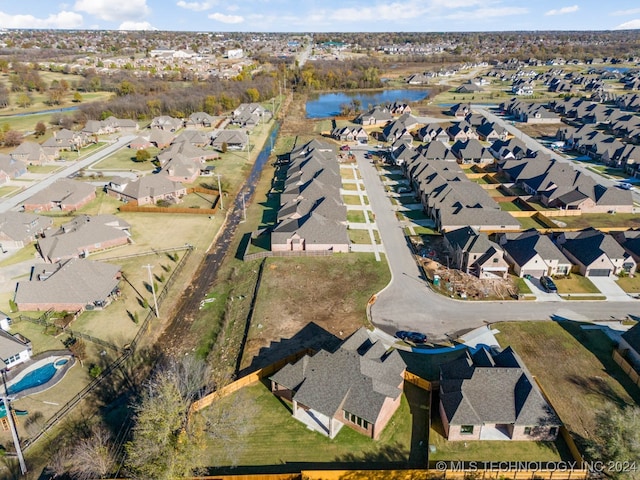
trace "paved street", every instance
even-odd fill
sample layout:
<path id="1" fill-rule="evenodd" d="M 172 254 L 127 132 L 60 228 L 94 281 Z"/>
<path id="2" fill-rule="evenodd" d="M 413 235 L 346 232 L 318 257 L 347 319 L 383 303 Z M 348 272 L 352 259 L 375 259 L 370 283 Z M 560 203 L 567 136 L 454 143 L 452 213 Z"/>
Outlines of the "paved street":
<path id="1" fill-rule="evenodd" d="M 427 334 L 433 340 L 440 340 L 450 337 L 456 337 L 461 333 L 485 324 L 499 321 L 565 319 L 586 321 L 597 320 L 624 319 L 630 314 L 637 314 L 640 305 L 640 301 L 627 302 L 607 301 L 562 301 L 540 302 L 516 301 L 494 302 L 474 302 L 451 299 L 432 292 L 422 276 L 407 244 L 402 227 L 396 217 L 377 171 L 371 161 L 364 158 L 363 150 L 353 149 L 360 170 L 392 273 L 392 281 L 378 296 L 370 311 L 372 322 L 378 327 L 391 334 L 398 330 L 416 330 Z"/>
<path id="2" fill-rule="evenodd" d="M 108 146 L 82 160 L 75 162 L 68 167 L 51 175 L 45 179 L 8 198 L 4 199 L 0 204 L 0 212 L 5 212 L 21 205 L 27 199 L 50 185 L 58 179 L 65 178 L 101 160 L 129 144 L 135 138 L 132 134 L 122 137 L 112 144 Z"/>

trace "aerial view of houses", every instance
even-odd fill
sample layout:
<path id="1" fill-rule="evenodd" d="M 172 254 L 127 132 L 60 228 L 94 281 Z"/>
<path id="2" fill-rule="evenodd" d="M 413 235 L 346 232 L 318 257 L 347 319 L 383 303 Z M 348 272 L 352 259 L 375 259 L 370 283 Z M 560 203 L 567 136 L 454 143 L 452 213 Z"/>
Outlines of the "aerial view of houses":
<path id="1" fill-rule="evenodd" d="M 168 4 L 79 2 L 62 6 L 38 0 L 4 8 L 0 30 L 0 337 L 2 478 L 216 478 L 223 479 L 454 478 L 570 480 L 637 478 L 640 452 L 640 71 L 638 11 L 616 1 L 606 15 L 596 6 L 513 1 L 511 5 L 426 1 L 420 8 L 356 1 L 349 5 L 271 2 L 231 5 L 202 2 Z"/>

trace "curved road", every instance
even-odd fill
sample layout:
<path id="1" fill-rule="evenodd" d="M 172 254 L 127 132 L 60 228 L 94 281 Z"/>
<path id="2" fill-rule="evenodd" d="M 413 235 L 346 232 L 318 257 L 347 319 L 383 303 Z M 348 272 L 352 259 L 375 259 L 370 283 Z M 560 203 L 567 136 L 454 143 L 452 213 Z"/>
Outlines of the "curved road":
<path id="1" fill-rule="evenodd" d="M 377 297 L 370 310 L 371 320 L 379 328 L 391 334 L 398 330 L 413 330 L 425 333 L 434 341 L 455 338 L 468 330 L 498 321 L 563 319 L 578 320 L 589 320 L 624 319 L 630 314 L 637 314 L 640 308 L 640 302 L 580 301 L 536 302 L 531 301 L 475 302 L 450 299 L 433 292 L 422 276 L 405 238 L 403 229 L 399 223 L 375 166 L 365 158 L 361 150 L 354 151 L 376 221 L 392 274 L 391 282 Z"/>

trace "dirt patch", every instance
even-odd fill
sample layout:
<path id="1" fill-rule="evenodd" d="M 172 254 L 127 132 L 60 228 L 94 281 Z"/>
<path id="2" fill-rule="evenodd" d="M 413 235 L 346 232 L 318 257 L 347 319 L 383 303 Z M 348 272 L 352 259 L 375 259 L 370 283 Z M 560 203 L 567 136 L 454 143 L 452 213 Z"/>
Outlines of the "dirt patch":
<path id="1" fill-rule="evenodd" d="M 558 123 L 548 124 L 524 124 L 518 123 L 517 128 L 527 135 L 534 138 L 554 137 L 555 138 L 557 130 L 565 125 L 559 122 Z"/>
<path id="2" fill-rule="evenodd" d="M 416 257 L 419 265 L 423 268 L 428 279 L 432 282 L 433 289 L 445 295 L 449 295 L 476 300 L 504 300 L 512 298 L 517 294 L 517 286 L 512 278 L 502 279 L 482 279 L 450 267 L 451 254 L 445 248 L 443 238 L 439 236 L 412 236 L 411 240 L 417 253 Z M 436 277 L 438 282 L 433 282 Z"/>

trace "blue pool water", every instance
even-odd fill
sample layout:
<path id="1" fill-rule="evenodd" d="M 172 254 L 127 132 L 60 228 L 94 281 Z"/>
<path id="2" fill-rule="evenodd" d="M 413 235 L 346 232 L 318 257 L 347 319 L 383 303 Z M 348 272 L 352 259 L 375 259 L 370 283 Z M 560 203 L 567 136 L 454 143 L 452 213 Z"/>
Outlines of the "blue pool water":
<path id="1" fill-rule="evenodd" d="M 19 381 L 8 387 L 7 391 L 10 395 L 45 384 L 53 378 L 57 370 L 56 366 L 60 367 L 69 361 L 66 359 L 60 359 L 55 362 L 52 362 L 44 365 L 33 371 L 28 373 Z"/>

